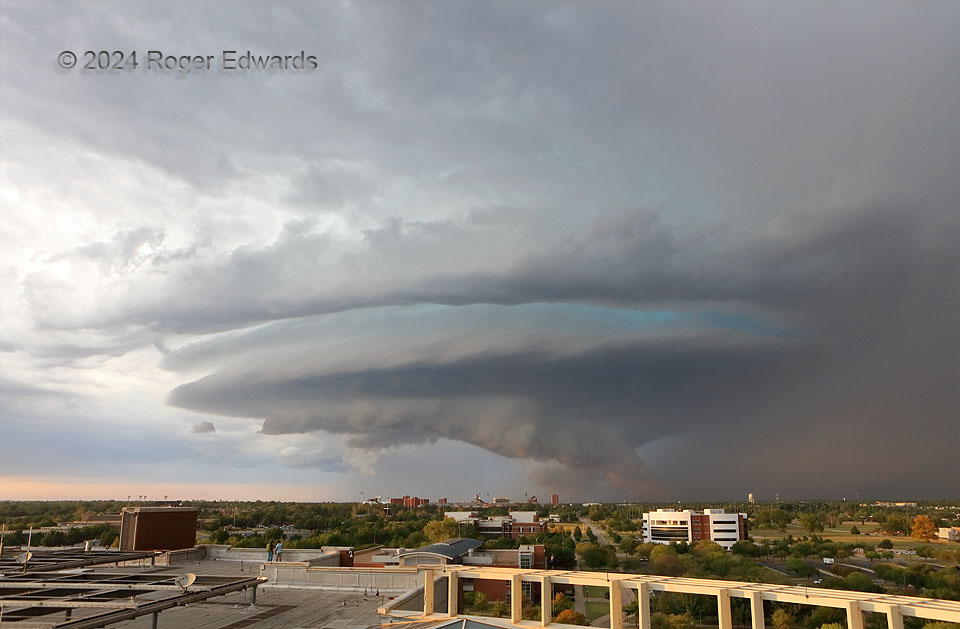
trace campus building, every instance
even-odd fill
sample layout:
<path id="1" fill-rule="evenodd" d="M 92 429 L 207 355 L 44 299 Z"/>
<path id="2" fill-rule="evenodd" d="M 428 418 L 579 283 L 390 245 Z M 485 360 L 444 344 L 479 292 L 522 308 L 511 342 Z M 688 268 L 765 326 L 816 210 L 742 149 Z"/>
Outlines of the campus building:
<path id="1" fill-rule="evenodd" d="M 477 512 L 469 511 L 446 512 L 445 516 L 454 519 L 460 526 L 462 532 L 467 526 L 472 525 L 478 535 L 484 538 L 509 538 L 516 539 L 523 536 L 540 534 L 547 531 L 547 520 L 541 521 L 536 511 L 515 511 L 506 516 L 495 516 L 487 518 L 480 518 Z"/>
<path id="2" fill-rule="evenodd" d="M 684 541 L 694 543 L 703 540 L 714 541 L 728 551 L 738 540 L 747 540 L 747 516 L 743 513 L 727 513 L 722 509 L 706 509 L 702 511 L 665 509 L 643 514 L 643 536 L 645 542 L 665 544 Z"/>

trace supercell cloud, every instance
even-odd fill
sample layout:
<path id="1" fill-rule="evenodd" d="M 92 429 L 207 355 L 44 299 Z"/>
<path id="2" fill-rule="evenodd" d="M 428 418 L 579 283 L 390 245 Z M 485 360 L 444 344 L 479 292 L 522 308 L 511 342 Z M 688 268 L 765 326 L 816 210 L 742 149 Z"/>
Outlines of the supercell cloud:
<path id="1" fill-rule="evenodd" d="M 745 495 L 920 497 L 958 494 L 960 276 L 958 74 L 960 9 L 948 3 L 852 2 L 839 6 L 780 3 L 581 5 L 570 2 L 345 5 L 172 3 L 160 9 L 123 3 L 68 6 L 41 2 L 3 6 L 2 192 L 0 339 L 0 478 L 43 472 L 11 445 L 46 435 L 71 463 L 96 465 L 65 446 L 72 438 L 102 444 L 120 430 L 117 453 L 187 452 L 177 465 L 198 475 L 227 467 L 300 485 L 328 484 L 327 500 L 394 492 L 467 497 L 476 491 L 552 493 L 574 498 L 715 498 Z M 224 50 L 316 58 L 316 69 L 91 72 L 56 68 L 57 52 L 103 46 L 178 55 L 218 55 Z"/>

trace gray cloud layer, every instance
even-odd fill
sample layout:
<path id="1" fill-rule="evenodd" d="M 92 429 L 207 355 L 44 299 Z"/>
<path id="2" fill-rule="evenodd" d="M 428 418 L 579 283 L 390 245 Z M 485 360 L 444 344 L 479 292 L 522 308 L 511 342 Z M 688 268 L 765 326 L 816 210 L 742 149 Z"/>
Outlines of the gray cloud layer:
<path id="1" fill-rule="evenodd" d="M 530 460 L 531 479 L 584 491 L 607 486 L 664 496 L 789 490 L 801 495 L 957 493 L 960 267 L 956 164 L 960 162 L 958 4 L 869 1 L 832 6 L 791 3 L 650 3 L 588 7 L 572 3 L 237 4 L 167 3 L 163 6 L 27 4 L 3 6 L 2 115 L 6 162 L 4 206 L 13 220 L 1 226 L 0 281 L 10 300 L 0 304 L 2 365 L 18 373 L 4 395 L 11 407 L 42 416 L 34 400 L 66 381 L 96 399 L 105 383 L 127 382 L 132 354 L 159 351 L 162 368 L 187 381 L 169 394 L 169 404 L 194 411 L 262 420 L 264 434 L 337 434 L 357 456 L 310 444 L 283 450 L 282 464 L 346 472 L 360 458 L 398 446 L 462 441 L 504 456 Z M 207 55 L 225 48 L 316 55 L 321 65 L 314 73 L 85 75 L 52 67 L 58 50 L 103 46 Z M 132 372 L 149 382 L 158 373 L 140 365 Z M 215 433 L 206 420 L 193 431 Z"/>
<path id="2" fill-rule="evenodd" d="M 503 343 L 487 337 L 486 325 L 453 309 L 439 316 L 423 314 L 438 332 L 426 333 L 387 313 L 364 336 L 332 349 L 326 330 L 306 326 L 265 341 L 254 334 L 209 348 L 191 347 L 167 357 L 169 367 L 230 361 L 213 375 L 176 389 L 170 398 L 173 404 L 205 412 L 265 418 L 264 431 L 270 433 L 325 431 L 348 434 L 354 447 L 373 449 L 446 438 L 465 441 L 501 454 L 596 471 L 613 484 L 649 491 L 662 487 L 633 449 L 672 434 L 738 434 L 742 449 L 812 441 L 837 432 L 838 424 L 871 444 L 860 451 L 870 460 L 882 451 L 898 452 L 898 470 L 918 462 L 903 454 L 904 448 L 949 460 L 955 444 L 948 439 L 928 444 L 927 429 L 956 436 L 957 295 L 957 215 L 938 208 L 887 202 L 810 220 L 791 218 L 740 241 L 729 242 L 718 232 L 706 249 L 704 232 L 686 235 L 644 211 L 596 223 L 555 250 L 528 256 L 502 274 L 449 275 L 436 282 L 420 281 L 406 292 L 400 284 L 380 302 L 359 299 L 352 307 L 392 304 L 553 301 L 752 313 L 781 327 L 770 329 L 749 316 L 701 318 L 693 329 L 669 329 L 641 339 L 617 332 L 593 336 L 589 313 L 583 327 L 538 337 L 534 328 Z M 320 297 L 308 297 L 305 307 L 328 313 L 330 309 Z M 947 493 L 956 479 L 944 478 L 930 484 Z M 859 455 L 846 453 L 846 465 L 870 463 Z M 433 336 L 442 338 L 442 352 L 428 343 Z M 418 340 L 396 348 L 395 337 Z"/>

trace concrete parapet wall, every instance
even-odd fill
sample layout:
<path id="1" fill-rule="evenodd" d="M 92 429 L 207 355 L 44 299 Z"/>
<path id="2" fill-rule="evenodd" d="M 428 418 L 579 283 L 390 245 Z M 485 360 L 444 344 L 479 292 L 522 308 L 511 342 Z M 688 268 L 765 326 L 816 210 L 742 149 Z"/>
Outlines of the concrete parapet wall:
<path id="1" fill-rule="evenodd" d="M 156 565 L 175 565 L 185 563 L 200 561 L 206 557 L 206 546 L 193 547 L 195 548 L 177 550 L 171 551 L 167 551 L 158 556 L 155 561 Z"/>
<path id="2" fill-rule="evenodd" d="M 229 561 L 266 562 L 268 554 L 266 548 L 241 548 L 224 545 L 205 545 L 201 547 L 206 549 L 206 558 L 214 560 Z M 299 563 L 304 562 L 317 562 L 323 565 L 339 565 L 339 554 L 335 551 L 330 550 L 332 546 L 319 549 L 283 549 L 283 562 Z"/>
<path id="3" fill-rule="evenodd" d="M 406 592 L 422 586 L 422 577 L 416 569 L 339 568 L 311 567 L 305 564 L 275 563 L 265 563 L 261 569 L 261 576 L 269 578 L 266 586 L 302 588 L 349 592 L 366 592 L 373 593 L 378 591 L 382 594 L 396 594 Z"/>

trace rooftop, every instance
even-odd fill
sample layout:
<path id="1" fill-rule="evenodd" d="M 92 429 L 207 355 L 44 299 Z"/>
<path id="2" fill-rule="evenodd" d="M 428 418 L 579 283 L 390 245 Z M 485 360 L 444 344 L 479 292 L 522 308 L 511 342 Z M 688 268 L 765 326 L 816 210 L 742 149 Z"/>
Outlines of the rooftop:
<path id="1" fill-rule="evenodd" d="M 403 556 L 416 553 L 426 553 L 439 555 L 451 560 L 458 558 L 483 545 L 482 541 L 470 538 L 453 538 L 447 540 L 416 549 L 407 551 L 399 555 Z"/>

